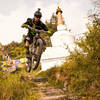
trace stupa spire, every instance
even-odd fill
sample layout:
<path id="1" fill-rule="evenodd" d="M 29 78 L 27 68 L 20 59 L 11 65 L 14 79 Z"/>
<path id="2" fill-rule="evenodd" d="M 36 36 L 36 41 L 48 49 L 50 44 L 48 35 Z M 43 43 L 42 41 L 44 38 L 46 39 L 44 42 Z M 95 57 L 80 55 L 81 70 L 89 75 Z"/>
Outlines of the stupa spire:
<path id="1" fill-rule="evenodd" d="M 62 11 L 60 7 L 59 6 L 59 0 L 58 0 L 57 5 L 58 6 L 57 9 L 56 13 L 57 15 L 57 25 L 64 25 L 64 23 L 62 15 Z"/>

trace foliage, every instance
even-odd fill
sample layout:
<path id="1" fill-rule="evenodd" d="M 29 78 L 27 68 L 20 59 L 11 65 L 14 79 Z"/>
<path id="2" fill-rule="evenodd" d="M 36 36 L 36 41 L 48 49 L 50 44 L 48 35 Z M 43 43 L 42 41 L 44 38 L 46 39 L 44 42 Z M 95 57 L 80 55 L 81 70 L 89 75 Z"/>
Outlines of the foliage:
<path id="1" fill-rule="evenodd" d="M 28 80 L 26 81 L 21 79 L 21 73 L 12 73 L 12 74 L 0 72 L 0 100 L 38 100 L 36 99 L 37 97 L 38 96 L 34 93 L 35 92 L 30 89 L 37 86 L 32 82 Z"/>
<path id="2" fill-rule="evenodd" d="M 2 56 L 2 52 L 0 52 L 0 61 L 4 60 L 3 59 Z"/>
<path id="3" fill-rule="evenodd" d="M 48 28 L 51 32 L 52 34 L 57 31 L 57 16 L 53 13 L 50 19 L 50 20 L 45 22 Z"/>
<path id="4" fill-rule="evenodd" d="M 5 46 L 5 50 L 7 50 L 8 55 L 13 59 L 17 59 L 25 57 L 25 50 L 24 37 L 26 36 L 23 36 L 23 38 L 22 42 L 19 43 L 17 42 L 12 41 L 10 44 L 6 45 Z"/>
<path id="5" fill-rule="evenodd" d="M 55 86 L 60 88 L 65 89 L 66 94 L 71 93 L 81 97 L 81 100 L 99 100 L 100 96 L 100 14 L 92 14 L 94 15 L 89 16 L 92 20 L 91 19 L 91 23 L 87 25 L 88 31 L 89 32 L 84 33 L 86 37 L 80 38 L 80 41 L 77 41 L 76 44 L 79 47 L 75 49 L 73 53 L 72 51 L 71 54 L 69 57 L 68 56 L 65 63 L 60 67 L 55 67 L 46 71 L 47 72 L 42 72 L 38 75 L 44 76 L 48 76 L 49 78 L 49 82 Z M 92 16 L 92 18 L 91 17 Z"/>
<path id="6" fill-rule="evenodd" d="M 4 59 L 2 58 L 2 50 L 1 49 L 2 49 L 2 44 L 0 43 L 0 61 Z M 0 63 L 1 63 L 1 62 Z"/>

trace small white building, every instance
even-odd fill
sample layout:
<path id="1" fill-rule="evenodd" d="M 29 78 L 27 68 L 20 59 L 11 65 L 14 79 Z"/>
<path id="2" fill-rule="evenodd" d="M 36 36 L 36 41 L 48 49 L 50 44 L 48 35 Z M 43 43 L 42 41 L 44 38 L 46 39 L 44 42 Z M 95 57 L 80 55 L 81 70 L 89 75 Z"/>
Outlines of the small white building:
<path id="1" fill-rule="evenodd" d="M 71 55 L 70 54 L 67 48 L 67 47 L 71 50 L 73 50 L 75 46 L 74 41 L 75 43 L 75 36 L 68 31 L 67 30 L 66 26 L 64 24 L 62 14 L 62 10 L 58 7 L 60 6 L 58 6 L 56 14 L 57 14 L 57 32 L 54 33 L 50 39 L 51 39 L 52 47 L 47 47 L 45 51 L 43 53 L 41 57 L 41 65 L 42 69 L 40 70 L 44 71 L 55 66 L 59 66 L 65 62 L 67 60 L 65 60 L 67 56 Z"/>

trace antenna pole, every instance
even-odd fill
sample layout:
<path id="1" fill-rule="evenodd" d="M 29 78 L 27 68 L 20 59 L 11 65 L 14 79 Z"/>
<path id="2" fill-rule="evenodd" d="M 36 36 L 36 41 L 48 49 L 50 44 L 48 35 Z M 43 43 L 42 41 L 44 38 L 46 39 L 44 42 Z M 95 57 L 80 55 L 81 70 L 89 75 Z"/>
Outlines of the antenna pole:
<path id="1" fill-rule="evenodd" d="M 57 1 L 57 5 L 59 8 L 59 0 Z"/>

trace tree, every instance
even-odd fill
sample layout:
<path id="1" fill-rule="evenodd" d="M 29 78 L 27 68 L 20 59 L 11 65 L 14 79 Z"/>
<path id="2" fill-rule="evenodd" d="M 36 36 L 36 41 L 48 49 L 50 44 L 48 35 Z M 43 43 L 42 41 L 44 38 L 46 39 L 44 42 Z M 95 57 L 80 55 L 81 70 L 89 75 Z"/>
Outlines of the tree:
<path id="1" fill-rule="evenodd" d="M 98 9 L 94 9 L 89 15 L 89 17 L 88 15 L 89 21 L 91 23 L 88 23 L 87 28 L 88 28 L 88 32 L 85 33 L 85 38 L 82 38 L 80 42 L 77 42 L 78 46 L 82 49 L 83 53 L 83 55 L 84 53 L 86 57 L 86 55 L 88 56 L 84 59 L 87 59 L 87 61 L 91 61 L 89 63 L 91 62 L 92 65 L 96 65 L 99 66 L 100 64 L 100 10 L 98 13 Z M 94 7 L 99 8 L 97 6 Z M 96 5 L 96 2 L 95 3 Z"/>
<path id="2" fill-rule="evenodd" d="M 48 28 L 51 32 L 52 34 L 57 31 L 57 16 L 53 13 L 49 21 L 45 20 L 47 21 L 45 22 Z"/>
<path id="3" fill-rule="evenodd" d="M 18 59 L 24 57 L 25 57 L 25 46 L 24 41 L 25 35 L 23 35 L 22 43 L 21 41 L 20 43 L 12 41 L 10 44 L 6 45 L 5 46 L 5 50 L 7 50 L 8 55 L 13 59 Z"/>
<path id="4" fill-rule="evenodd" d="M 3 60 L 2 55 L 2 44 L 0 42 L 0 61 L 2 61 Z"/>

